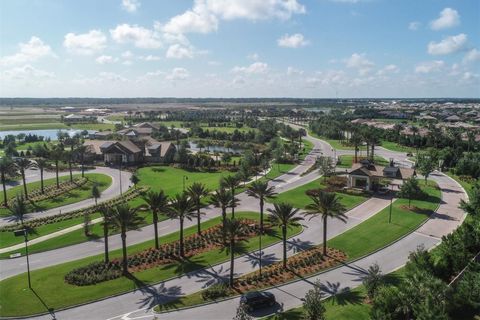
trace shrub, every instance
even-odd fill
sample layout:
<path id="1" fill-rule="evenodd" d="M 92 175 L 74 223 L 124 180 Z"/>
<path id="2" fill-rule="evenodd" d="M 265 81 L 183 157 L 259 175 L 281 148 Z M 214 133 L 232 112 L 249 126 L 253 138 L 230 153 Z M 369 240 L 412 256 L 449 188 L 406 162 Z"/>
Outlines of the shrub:
<path id="1" fill-rule="evenodd" d="M 333 177 L 329 177 L 326 182 L 328 191 L 334 192 L 342 189 L 347 186 L 347 179 L 346 177 L 338 176 L 331 176 Z"/>
<path id="2" fill-rule="evenodd" d="M 215 284 L 209 287 L 205 290 L 202 293 L 202 298 L 205 300 L 214 300 L 223 297 L 227 296 L 228 292 L 228 288 L 226 284 L 222 283 L 218 284 Z"/>

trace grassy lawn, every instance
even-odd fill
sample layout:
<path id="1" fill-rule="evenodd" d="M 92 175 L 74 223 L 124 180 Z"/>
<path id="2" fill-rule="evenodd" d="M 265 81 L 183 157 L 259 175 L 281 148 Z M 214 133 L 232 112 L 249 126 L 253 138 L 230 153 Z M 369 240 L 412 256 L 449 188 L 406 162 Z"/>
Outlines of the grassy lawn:
<path id="1" fill-rule="evenodd" d="M 94 183 L 98 184 L 101 191 L 107 189 L 112 183 L 111 177 L 103 174 L 89 173 L 85 174 L 89 181 L 80 187 L 53 198 L 35 202 L 35 205 L 29 205 L 28 207 L 30 212 L 42 211 L 59 207 L 81 201 L 86 199 L 91 198 L 91 190 Z M 7 196 L 10 198 L 15 197 L 16 194 L 23 192 L 23 186 L 20 185 L 7 190 Z M 27 184 L 27 190 L 31 190 L 40 188 L 40 182 L 38 181 Z M 7 216 L 11 215 L 9 209 L 5 208 L 0 208 L 0 216 Z M 45 185 L 51 185 L 55 184 L 55 177 L 44 181 Z M 61 181 L 65 181 L 69 180 L 69 176 L 58 177 Z M 73 176 L 76 177 L 81 177 L 80 173 Z"/>
<path id="2" fill-rule="evenodd" d="M 449 171 L 450 172 L 446 172 L 447 175 L 459 183 L 465 190 L 470 197 L 471 195 L 474 184 L 463 180 L 458 176 Z"/>
<path id="3" fill-rule="evenodd" d="M 209 172 L 203 172 L 189 171 L 182 169 L 166 166 L 155 166 L 153 167 L 146 167 L 142 168 L 137 171 L 140 181 L 139 186 L 148 186 L 153 190 L 158 191 L 163 189 L 168 196 L 173 196 L 178 193 L 181 193 L 183 188 L 183 177 L 185 176 L 189 178 L 185 180 L 185 188 L 195 182 L 204 183 L 209 190 L 216 190 L 219 186 L 219 182 L 221 177 L 230 175 L 231 173 L 227 171 Z"/>
<path id="4" fill-rule="evenodd" d="M 300 153 L 299 158 L 299 160 L 304 160 L 306 156 L 310 153 L 313 148 L 313 143 L 305 139 L 303 139 L 303 149 Z"/>
<path id="5" fill-rule="evenodd" d="M 305 192 L 311 189 L 325 188 L 325 185 L 323 183 L 323 177 L 309 183 L 296 188 L 285 192 L 278 195 L 275 199 L 270 200 L 268 201 L 276 203 L 281 202 L 286 202 L 291 203 L 294 207 L 303 209 L 308 204 L 311 202 L 310 198 Z M 344 193 L 337 193 L 341 200 L 339 201 L 348 209 L 346 210 L 350 209 L 366 200 L 365 196 L 342 194 Z"/>
<path id="6" fill-rule="evenodd" d="M 64 275 L 74 268 L 103 259 L 103 254 L 38 270 L 32 271 L 32 285 L 38 295 L 48 307 L 56 309 L 79 303 L 91 301 L 112 295 L 136 289 L 140 285 L 157 283 L 184 273 L 223 262 L 228 260 L 229 254 L 223 250 L 213 250 L 193 257 L 181 263 L 175 263 L 134 273 L 135 279 L 128 279 L 124 277 L 95 285 L 82 287 L 70 285 L 64 282 Z M 44 306 L 34 294 L 34 293 L 27 289 L 26 273 L 0 281 L 0 291 L 5 293 L 0 296 L 0 316 L 13 316 L 30 315 L 46 311 Z M 263 244 L 267 245 L 279 242 L 281 238 L 279 230 L 275 228 L 270 235 L 263 237 Z M 238 254 L 243 254 L 258 248 L 258 238 L 251 238 Z M 129 254 L 140 251 L 153 246 L 153 240 L 128 247 Z M 175 232 L 160 238 L 161 244 L 178 240 L 178 233 Z M 202 223 L 203 229 L 220 223 L 222 218 L 218 217 Z M 237 217 L 257 219 L 258 213 L 237 213 Z M 190 235 L 196 232 L 196 225 L 185 229 L 185 235 Z M 112 258 L 121 257 L 121 249 L 110 252 Z M 290 230 L 290 236 L 296 234 L 301 231 L 301 227 Z"/>
<path id="7" fill-rule="evenodd" d="M 441 192 L 436 187 L 435 183 L 430 181 L 428 186 L 422 186 L 423 190 L 429 194 L 428 198 L 423 200 L 412 200 L 411 207 L 416 207 L 422 210 L 422 214 L 403 209 L 408 203 L 408 199 L 399 199 L 393 203 L 392 218 L 392 223 L 388 223 L 389 208 L 388 207 L 355 227 L 329 240 L 327 246 L 341 250 L 348 255 L 348 261 L 351 261 L 381 248 L 389 244 L 415 229 L 428 218 L 429 214 L 436 209 L 441 199 Z M 369 310 L 368 306 L 362 305 L 360 300 L 358 304 L 353 304 L 345 308 L 333 305 L 329 312 L 331 319 L 369 319 L 368 314 Z M 190 306 L 204 302 L 199 292 L 183 297 L 162 307 L 166 308 Z M 284 317 L 279 319 L 296 319 L 301 316 L 301 308 L 290 310 L 292 318 L 288 317 Z M 353 294 L 358 294 L 362 293 L 362 287 L 360 291 Z M 358 318 L 356 312 L 360 312 Z"/>
<path id="8" fill-rule="evenodd" d="M 346 168 L 351 168 L 352 165 L 354 160 L 354 155 L 341 155 L 339 158 L 339 163 L 337 163 L 337 167 Z M 378 156 L 374 156 L 375 164 L 382 165 L 380 166 L 385 166 L 389 164 L 387 160 L 382 157 Z M 359 160 L 364 157 L 357 156 Z"/>
<path id="9" fill-rule="evenodd" d="M 409 153 L 415 153 L 415 148 L 405 146 L 398 144 L 398 143 L 385 140 L 381 140 L 381 146 L 385 148 L 386 149 L 393 151 Z"/>
<path id="10" fill-rule="evenodd" d="M 412 200 L 411 205 L 412 208 L 418 207 L 422 212 L 415 212 L 405 209 L 408 204 L 408 199 L 399 199 L 394 202 L 392 208 L 392 222 L 388 224 L 389 212 L 389 207 L 385 208 L 377 214 L 353 228 L 335 237 L 328 241 L 328 246 L 344 251 L 348 256 L 349 260 L 354 259 L 380 248 L 394 241 L 410 231 L 415 229 L 428 218 L 429 214 L 436 209 L 441 199 L 441 191 L 437 189 L 434 182 L 429 181 L 429 185 L 425 186 L 422 182 L 421 186 L 424 191 L 428 193 L 429 197 L 423 200 Z"/>
<path id="11" fill-rule="evenodd" d="M 331 139 L 321 136 L 318 135 L 309 130 L 309 134 L 314 137 L 325 141 L 329 143 L 332 147 L 333 148 L 339 150 L 354 150 L 354 147 L 352 146 L 343 144 L 341 140 Z M 361 146 L 360 145 L 359 150 L 366 150 L 366 146 Z"/>

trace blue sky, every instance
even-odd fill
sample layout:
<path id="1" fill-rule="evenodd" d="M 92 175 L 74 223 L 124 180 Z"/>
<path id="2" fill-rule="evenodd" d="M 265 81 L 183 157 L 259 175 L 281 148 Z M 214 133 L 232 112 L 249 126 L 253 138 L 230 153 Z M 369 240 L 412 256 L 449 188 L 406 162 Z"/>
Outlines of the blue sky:
<path id="1" fill-rule="evenodd" d="M 64 1 L 42 0 L 1 0 L 0 5 L 0 96 L 5 97 L 172 97 L 382 97 L 480 97 L 480 1 L 474 0 L 200 0 L 193 1 L 183 0 L 101 0 Z"/>

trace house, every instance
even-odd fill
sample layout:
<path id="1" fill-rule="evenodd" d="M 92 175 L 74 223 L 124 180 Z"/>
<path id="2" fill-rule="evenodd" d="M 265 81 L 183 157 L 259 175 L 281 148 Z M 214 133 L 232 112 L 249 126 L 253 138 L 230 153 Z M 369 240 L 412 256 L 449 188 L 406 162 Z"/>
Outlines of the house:
<path id="1" fill-rule="evenodd" d="M 153 128 L 143 127 L 139 127 L 137 128 L 130 128 L 124 129 L 117 131 L 118 134 L 133 140 L 139 139 L 143 137 L 147 137 L 151 136 L 153 132 Z"/>
<path id="2" fill-rule="evenodd" d="M 77 123 L 90 122 L 94 122 L 96 121 L 96 117 L 81 115 L 70 114 L 64 117 L 63 118 L 63 122 L 68 123 Z"/>
<path id="3" fill-rule="evenodd" d="M 139 163 L 143 160 L 143 153 L 141 149 L 136 145 L 132 142 L 128 140 L 122 141 L 106 141 L 99 147 L 104 157 L 104 162 L 108 164 L 117 164 L 121 163 L 127 165 Z"/>
<path id="4" fill-rule="evenodd" d="M 114 134 L 112 131 L 106 130 L 108 131 L 97 131 L 90 134 L 89 133 L 89 138 L 92 139 L 105 140 L 112 139 L 112 138 Z"/>
<path id="5" fill-rule="evenodd" d="M 176 151 L 175 145 L 171 142 L 166 142 L 150 141 L 145 144 L 145 160 L 149 162 L 162 163 L 168 163 L 172 161 Z M 150 139 L 153 140 L 155 139 Z"/>
<path id="6" fill-rule="evenodd" d="M 105 142 L 106 141 L 92 140 L 88 140 L 82 144 L 86 147 L 84 155 L 84 161 L 88 163 L 91 163 L 95 161 L 101 161 L 105 158 L 100 148 Z"/>
<path id="7" fill-rule="evenodd" d="M 393 160 L 390 165 L 386 167 L 373 164 L 368 160 L 363 160 L 359 163 L 355 163 L 348 173 L 347 186 L 350 188 L 359 188 L 368 191 L 375 191 L 378 187 L 382 179 L 393 179 L 404 180 L 416 175 L 415 169 L 403 168 L 394 166 Z"/>
<path id="8" fill-rule="evenodd" d="M 452 115 L 444 119 L 444 121 L 449 122 L 457 122 L 461 120 L 462 119 L 458 116 L 456 115 Z"/>
<path id="9" fill-rule="evenodd" d="M 137 128 L 149 128 L 153 130 L 154 132 L 159 130 L 160 128 L 159 126 L 150 122 L 143 122 L 141 123 L 136 124 L 132 127 Z"/>

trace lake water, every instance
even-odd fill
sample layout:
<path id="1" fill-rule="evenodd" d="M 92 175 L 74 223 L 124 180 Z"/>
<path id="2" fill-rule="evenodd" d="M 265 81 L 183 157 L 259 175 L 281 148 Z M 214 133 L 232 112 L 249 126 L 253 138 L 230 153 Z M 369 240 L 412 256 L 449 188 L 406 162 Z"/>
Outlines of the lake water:
<path id="1" fill-rule="evenodd" d="M 202 148 L 202 151 L 207 151 L 208 149 L 211 153 L 216 152 L 222 152 L 220 153 L 226 152 L 239 153 L 243 153 L 244 151 L 243 149 L 235 148 L 230 148 L 228 149 L 223 146 L 217 145 L 212 145 L 207 148 L 206 147 Z M 197 144 L 193 142 L 189 141 L 190 148 L 189 149 L 193 151 L 200 151 L 200 148 L 198 148 Z"/>
<path id="2" fill-rule="evenodd" d="M 45 139 L 50 138 L 50 140 L 57 140 L 57 134 L 59 131 L 68 133 L 70 135 L 68 136 L 73 136 L 78 133 L 80 133 L 84 130 L 74 129 L 46 129 L 44 130 L 20 130 L 4 131 L 0 131 L 0 139 L 4 139 L 3 138 L 8 135 L 13 135 L 15 136 L 23 133 L 27 135 L 30 134 L 39 136 L 43 136 Z M 97 132 L 94 130 L 86 130 L 90 133 L 92 133 Z"/>

